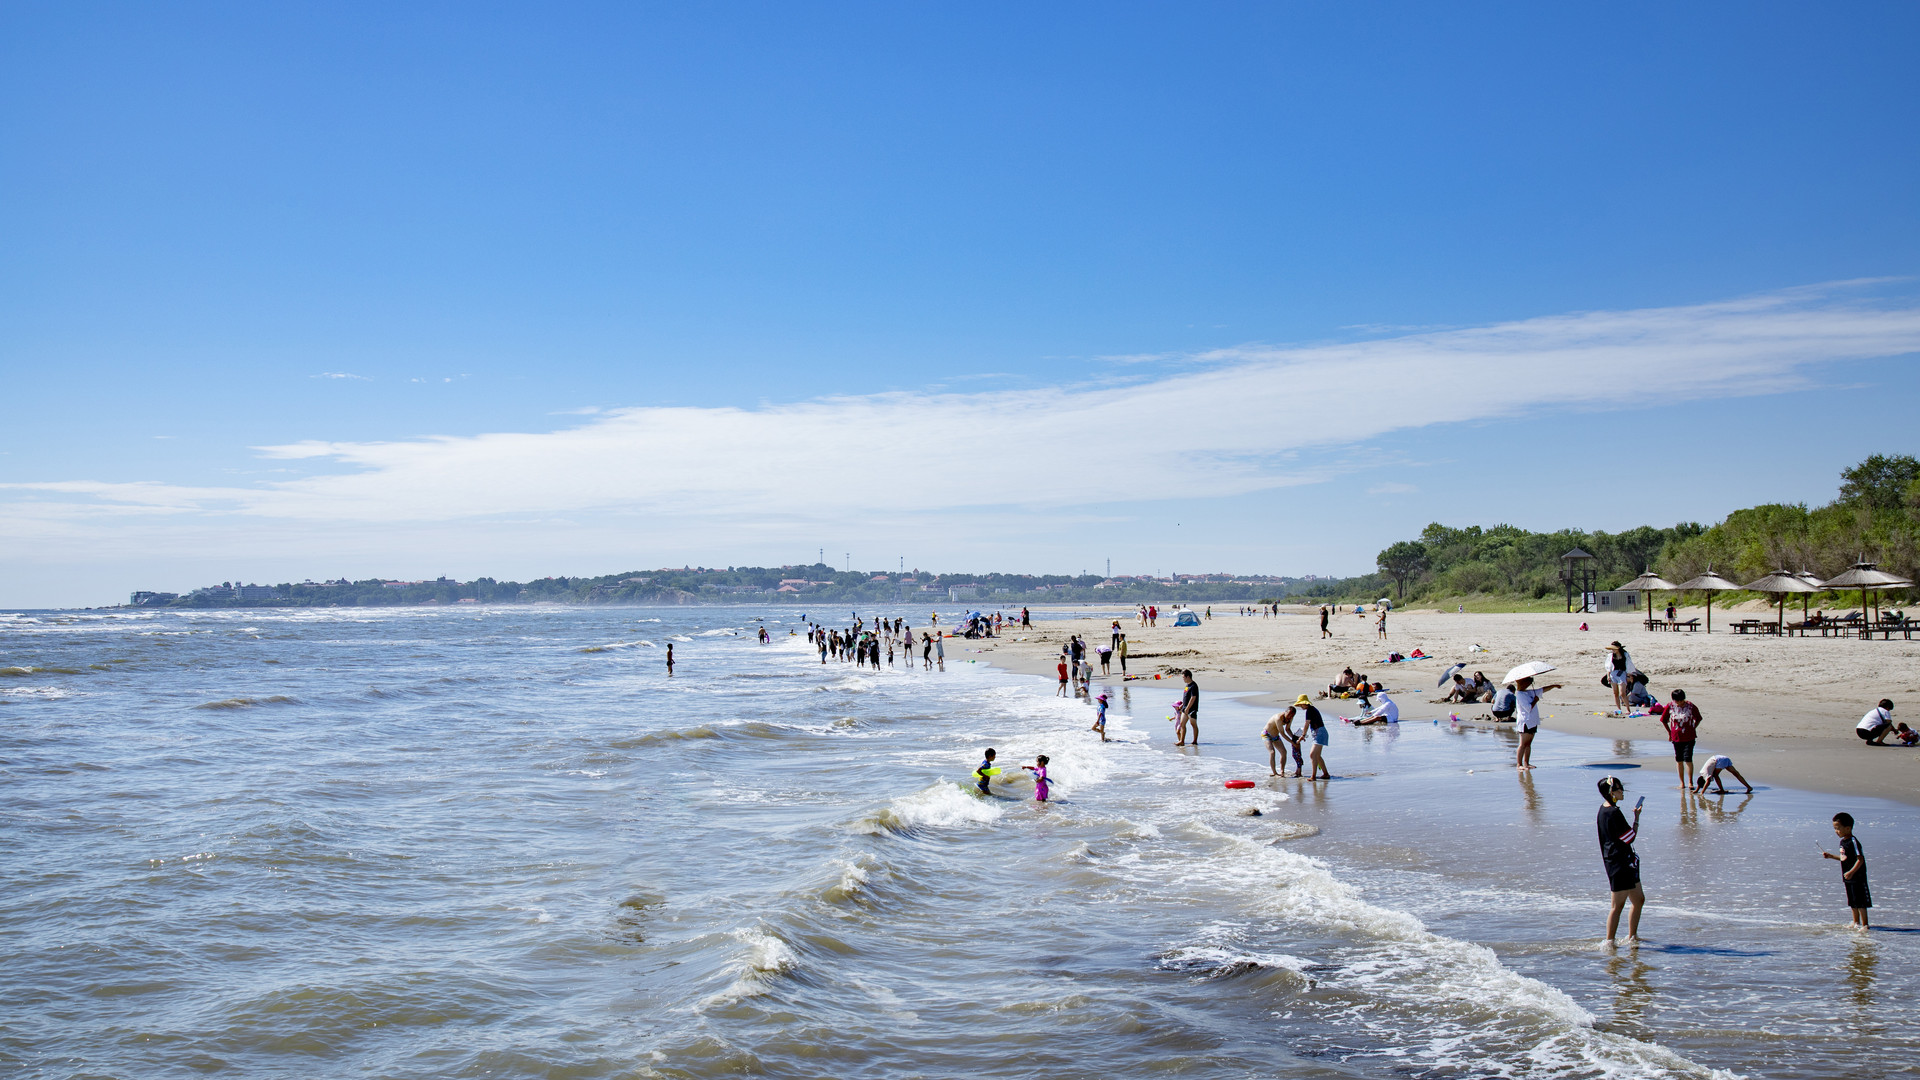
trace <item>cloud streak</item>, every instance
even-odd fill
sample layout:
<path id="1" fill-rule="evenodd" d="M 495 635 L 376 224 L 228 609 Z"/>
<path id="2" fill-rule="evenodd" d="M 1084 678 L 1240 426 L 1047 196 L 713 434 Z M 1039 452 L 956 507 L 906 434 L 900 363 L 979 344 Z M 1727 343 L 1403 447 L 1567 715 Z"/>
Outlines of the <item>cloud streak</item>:
<path id="1" fill-rule="evenodd" d="M 311 441 L 257 448 L 265 457 L 331 469 L 320 475 L 238 488 L 68 480 L 10 485 L 9 515 L 62 533 L 91 517 L 99 527 L 196 517 L 339 527 L 436 524 L 561 515 L 632 515 L 644 520 L 795 522 L 931 515 L 991 507 L 1087 506 L 1166 498 L 1231 496 L 1320 480 L 1339 471 L 1330 453 L 1396 432 L 1448 423 L 1487 422 L 1545 408 L 1633 408 L 1644 403 L 1772 393 L 1804 385 L 1822 363 L 1920 352 L 1920 303 L 1861 301 L 1837 285 L 1683 307 L 1578 313 L 1358 342 L 1301 346 L 1245 345 L 1195 354 L 1179 372 L 1109 386 L 848 396 L 752 408 L 609 408 L 563 430 L 366 442 Z M 1063 486 L 1064 465 L 1126 445 L 1125 468 L 1074 471 Z"/>

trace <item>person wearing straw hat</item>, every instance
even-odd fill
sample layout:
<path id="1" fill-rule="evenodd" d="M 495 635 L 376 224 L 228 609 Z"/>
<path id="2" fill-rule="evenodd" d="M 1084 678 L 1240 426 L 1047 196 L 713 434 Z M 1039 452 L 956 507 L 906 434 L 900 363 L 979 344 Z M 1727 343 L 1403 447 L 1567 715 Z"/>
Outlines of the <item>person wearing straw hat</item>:
<path id="1" fill-rule="evenodd" d="M 1310 761 L 1313 768 L 1311 779 L 1332 779 L 1323 759 L 1323 750 L 1329 743 L 1329 732 L 1322 715 L 1305 694 L 1300 694 L 1292 708 L 1305 713 L 1301 739 L 1311 739 L 1313 744 L 1310 753 Z M 1296 777 L 1298 767 L 1296 763 Z"/>

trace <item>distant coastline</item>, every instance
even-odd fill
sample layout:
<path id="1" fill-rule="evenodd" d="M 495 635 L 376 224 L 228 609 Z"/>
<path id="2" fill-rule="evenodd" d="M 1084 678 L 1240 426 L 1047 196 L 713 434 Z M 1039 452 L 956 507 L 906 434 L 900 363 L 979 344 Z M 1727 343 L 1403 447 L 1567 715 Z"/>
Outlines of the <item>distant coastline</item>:
<path id="1" fill-rule="evenodd" d="M 703 568 L 688 567 L 576 577 L 549 577 L 520 582 L 483 577 L 464 582 L 446 578 L 423 581 L 374 579 L 265 584 L 224 582 L 181 593 L 142 590 L 132 594 L 126 607 L 157 609 L 199 609 L 297 607 L 375 607 L 483 604 L 641 605 L 739 604 L 813 605 L 971 602 L 1002 607 L 1048 603 L 1145 603 L 1250 604 L 1279 601 L 1327 583 L 1327 578 L 1180 574 L 1163 578 L 1048 575 L 895 573 L 835 570 L 822 563 L 807 566 Z"/>

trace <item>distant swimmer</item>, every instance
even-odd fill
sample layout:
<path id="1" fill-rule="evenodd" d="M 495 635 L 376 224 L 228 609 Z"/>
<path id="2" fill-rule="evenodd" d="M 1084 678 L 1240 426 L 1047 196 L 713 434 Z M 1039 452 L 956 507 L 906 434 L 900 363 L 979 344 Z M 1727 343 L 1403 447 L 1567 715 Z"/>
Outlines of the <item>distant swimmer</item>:
<path id="1" fill-rule="evenodd" d="M 674 659 L 673 646 L 670 642 L 667 647 L 665 662 L 668 677 L 672 677 L 675 662 Z"/>
<path id="2" fill-rule="evenodd" d="M 989 794 L 989 778 L 999 771 L 993 765 L 997 752 L 992 748 L 987 748 L 984 753 L 983 760 L 975 771 L 979 793 L 984 795 Z"/>
<path id="3" fill-rule="evenodd" d="M 1021 767 L 1034 774 L 1036 793 L 1036 801 L 1045 802 L 1049 799 L 1049 784 L 1047 768 L 1050 758 L 1046 755 L 1039 755 L 1036 759 L 1036 765 Z"/>

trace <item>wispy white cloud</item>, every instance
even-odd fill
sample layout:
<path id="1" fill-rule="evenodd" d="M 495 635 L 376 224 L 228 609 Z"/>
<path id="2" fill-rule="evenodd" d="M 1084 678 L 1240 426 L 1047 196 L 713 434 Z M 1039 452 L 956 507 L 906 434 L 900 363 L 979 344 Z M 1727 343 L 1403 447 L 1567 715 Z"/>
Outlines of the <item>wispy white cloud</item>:
<path id="1" fill-rule="evenodd" d="M 1305 346 L 1244 345 L 1197 354 L 1176 374 L 1102 386 L 849 396 L 748 408 L 641 407 L 603 410 L 564 430 L 370 442 L 308 441 L 257 448 L 267 458 L 324 467 L 328 473 L 249 486 L 205 487 L 83 481 L 12 484 L 0 541 L 13 550 L 97 528 L 186 519 L 324 529 L 434 528 L 478 521 L 644 522 L 648 530 L 791 530 L 807 523 L 906 519 L 993 507 L 1065 508 L 1232 495 L 1313 482 L 1339 471 L 1339 459 L 1392 432 L 1572 407 L 1631 408 L 1645 403 L 1769 393 L 1802 385 L 1822 363 L 1920 351 L 1920 303 L 1863 301 L 1834 286 L 1683 307 L 1579 313 L 1359 342 Z M 1126 447 L 1120 467 L 1082 468 L 1073 463 L 1108 456 Z"/>
<path id="2" fill-rule="evenodd" d="M 1406 483 L 1389 481 L 1375 484 L 1367 488 L 1367 494 L 1376 495 L 1409 494 L 1418 491 L 1418 487 Z"/>
<path id="3" fill-rule="evenodd" d="M 309 377 L 337 380 L 372 381 L 370 377 L 344 372 L 324 372 Z"/>

